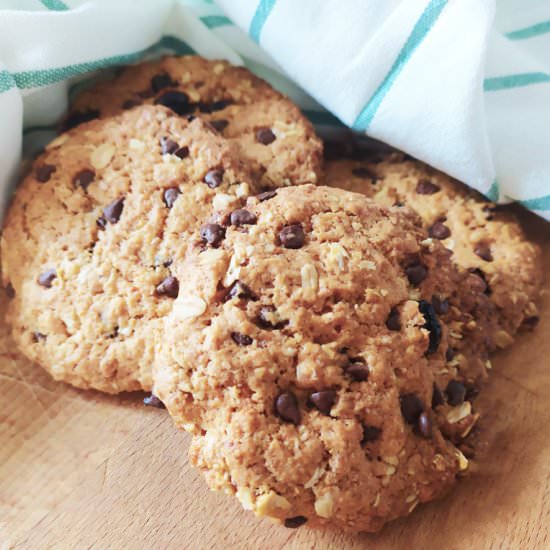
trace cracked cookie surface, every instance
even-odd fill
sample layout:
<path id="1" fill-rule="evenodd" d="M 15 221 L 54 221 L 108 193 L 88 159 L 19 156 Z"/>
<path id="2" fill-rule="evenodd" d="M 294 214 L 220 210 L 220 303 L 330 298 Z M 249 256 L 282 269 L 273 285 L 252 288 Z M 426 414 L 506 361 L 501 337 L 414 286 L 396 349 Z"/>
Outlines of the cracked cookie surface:
<path id="1" fill-rule="evenodd" d="M 181 115 L 198 114 L 211 122 L 221 135 L 236 143 L 242 156 L 250 163 L 255 176 L 268 188 L 317 182 L 321 170 L 322 144 L 309 122 L 291 101 L 243 67 L 236 67 L 223 60 L 209 60 L 196 56 L 171 56 L 125 68 L 120 75 L 111 80 L 101 82 L 80 94 L 72 106 L 65 124 L 72 125 L 91 118 L 107 117 L 141 104 L 162 104 Z"/>
<path id="2" fill-rule="evenodd" d="M 8 314 L 15 340 L 23 352 L 51 373 L 54 378 L 80 387 L 112 392 L 150 389 L 154 347 L 163 316 L 169 312 L 178 293 L 180 283 L 171 271 L 171 263 L 186 252 L 188 241 L 211 211 L 239 205 L 247 194 L 258 190 L 234 146 L 219 136 L 210 126 L 198 118 L 190 122 L 162 107 L 143 106 L 109 119 L 88 122 L 60 136 L 36 159 L 30 172 L 18 188 L 6 218 L 2 239 L 2 277 L 12 294 Z"/>
<path id="3" fill-rule="evenodd" d="M 154 390 L 179 426 L 193 433 L 190 461 L 202 470 L 210 487 L 236 495 L 244 507 L 261 516 L 275 517 L 291 528 L 302 524 L 331 525 L 341 529 L 375 531 L 390 519 L 409 513 L 417 504 L 439 497 L 451 486 L 460 470 L 467 468 L 467 460 L 437 426 L 441 408 L 460 407 L 466 402 L 466 388 L 458 379 L 451 383 L 452 371 L 448 365 L 453 311 L 461 306 L 463 277 L 453 268 L 443 247 L 437 243 L 426 244 L 427 235 L 416 215 L 405 209 L 382 207 L 361 195 L 327 187 L 302 186 L 286 188 L 248 199 L 247 206 L 220 217 L 226 233 L 213 244 L 197 238 L 196 250 L 172 268 L 183 283 L 171 313 L 165 320 L 166 333 L 154 371 Z"/>

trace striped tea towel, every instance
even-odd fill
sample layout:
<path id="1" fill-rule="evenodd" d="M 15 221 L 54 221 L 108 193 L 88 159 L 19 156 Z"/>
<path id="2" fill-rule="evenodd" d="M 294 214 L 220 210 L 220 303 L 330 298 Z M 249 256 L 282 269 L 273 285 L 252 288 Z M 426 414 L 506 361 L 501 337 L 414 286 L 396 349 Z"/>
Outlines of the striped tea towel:
<path id="1" fill-rule="evenodd" d="M 164 53 L 197 53 L 209 58 L 222 57 L 248 67 L 294 99 L 316 123 L 330 126 L 342 123 L 403 150 L 452 175 L 499 202 L 517 201 L 550 220 L 550 0 L 499 0 L 497 8 L 493 0 L 217 0 L 217 6 L 209 0 L 0 0 L 0 184 L 4 190 L 16 172 L 20 157 L 22 127 L 28 152 L 51 136 L 51 130 L 67 106 L 67 101 L 96 70 Z"/>

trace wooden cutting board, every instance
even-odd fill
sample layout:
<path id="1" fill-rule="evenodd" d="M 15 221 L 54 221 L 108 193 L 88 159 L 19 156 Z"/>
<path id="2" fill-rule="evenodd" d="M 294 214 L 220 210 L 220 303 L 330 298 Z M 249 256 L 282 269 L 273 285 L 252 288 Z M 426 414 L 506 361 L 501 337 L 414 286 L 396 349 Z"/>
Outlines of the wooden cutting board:
<path id="1" fill-rule="evenodd" d="M 494 356 L 492 378 L 478 402 L 486 412 L 483 428 L 485 444 L 471 477 L 462 481 L 445 500 L 417 508 L 411 516 L 391 523 L 377 535 L 348 535 L 332 531 L 316 531 L 303 527 L 292 531 L 242 511 L 235 499 L 208 491 L 199 474 L 190 467 L 186 458 L 189 437 L 175 430 L 166 412 L 142 406 L 143 395 L 104 396 L 98 393 L 79 391 L 51 380 L 47 374 L 18 355 L 5 326 L 0 323 L 0 548 L 123 549 L 139 548 L 166 549 L 340 549 L 367 548 L 374 550 L 395 548 L 428 549 L 550 549 L 550 288 L 550 224 L 523 213 L 529 233 L 544 246 L 546 273 L 541 322 L 534 332 L 521 335 L 512 349 Z"/>

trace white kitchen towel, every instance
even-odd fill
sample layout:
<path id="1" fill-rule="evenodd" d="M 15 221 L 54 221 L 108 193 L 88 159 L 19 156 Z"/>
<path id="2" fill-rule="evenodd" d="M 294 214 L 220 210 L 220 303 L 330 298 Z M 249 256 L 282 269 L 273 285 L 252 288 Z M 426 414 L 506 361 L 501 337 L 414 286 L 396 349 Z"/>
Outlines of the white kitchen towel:
<path id="1" fill-rule="evenodd" d="M 550 0 L 498 0 L 461 0 L 218 0 L 218 6 L 207 0 L 0 0 L 0 184 L 5 188 L 16 172 L 20 157 L 22 128 L 30 144 L 51 137 L 52 126 L 67 107 L 67 100 L 95 70 L 166 52 L 195 53 L 209 57 L 222 57 L 246 65 L 297 101 L 314 122 L 331 125 L 338 123 L 331 113 L 346 125 L 399 148 L 452 175 L 500 203 L 516 200 L 550 220 Z"/>

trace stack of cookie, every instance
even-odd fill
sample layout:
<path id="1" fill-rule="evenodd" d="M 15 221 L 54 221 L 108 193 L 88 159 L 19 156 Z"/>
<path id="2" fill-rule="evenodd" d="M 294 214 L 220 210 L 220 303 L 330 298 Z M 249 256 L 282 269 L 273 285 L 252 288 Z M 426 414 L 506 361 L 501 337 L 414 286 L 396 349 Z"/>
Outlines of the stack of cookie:
<path id="1" fill-rule="evenodd" d="M 17 346 L 56 379 L 81 388 L 107 392 L 154 391 L 149 401 L 164 404 L 177 425 L 193 434 L 189 456 L 212 488 L 235 494 L 245 508 L 281 521 L 288 527 L 330 525 L 341 529 L 375 531 L 387 521 L 445 493 L 468 468 L 473 446 L 468 440 L 480 416 L 473 403 L 490 366 L 489 353 L 510 344 L 518 328 L 536 323 L 541 274 L 539 250 L 525 238 L 517 221 L 448 177 L 398 153 L 366 153 L 348 148 L 335 159 L 323 162 L 323 144 L 296 106 L 251 73 L 223 62 L 190 56 L 167 58 L 135 66 L 79 95 L 64 122 L 64 132 L 47 146 L 17 190 L 5 222 L 2 239 L 2 276 L 11 298 L 8 314 Z"/>

